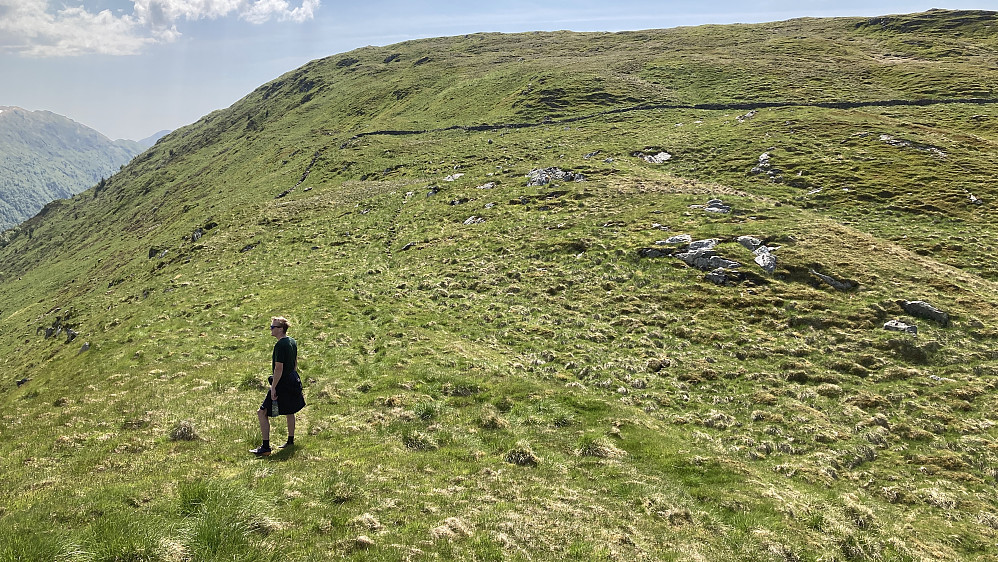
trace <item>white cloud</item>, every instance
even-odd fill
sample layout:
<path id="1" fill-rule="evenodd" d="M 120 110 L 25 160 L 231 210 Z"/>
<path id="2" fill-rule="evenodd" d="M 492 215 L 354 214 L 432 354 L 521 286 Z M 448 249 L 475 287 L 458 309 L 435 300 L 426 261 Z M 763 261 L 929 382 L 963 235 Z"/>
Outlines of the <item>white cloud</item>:
<path id="1" fill-rule="evenodd" d="M 293 5 L 286 0 L 132 0 L 133 13 L 115 13 L 110 10 L 90 12 L 77 0 L 77 5 L 66 7 L 70 2 L 63 0 L 0 0 L 0 53 L 17 53 L 29 56 L 72 56 L 86 54 L 128 55 L 137 54 L 150 44 L 175 41 L 181 34 L 176 26 L 186 21 L 235 17 L 253 24 L 262 24 L 272 20 L 300 23 L 312 19 L 321 0 L 300 0 L 300 5 Z"/>

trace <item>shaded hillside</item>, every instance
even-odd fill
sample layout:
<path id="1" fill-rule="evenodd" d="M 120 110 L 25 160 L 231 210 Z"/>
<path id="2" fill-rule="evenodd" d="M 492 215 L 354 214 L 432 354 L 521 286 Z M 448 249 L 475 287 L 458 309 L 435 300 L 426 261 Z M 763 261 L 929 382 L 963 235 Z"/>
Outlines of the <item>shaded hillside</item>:
<path id="1" fill-rule="evenodd" d="M 361 49 L 310 63 L 258 88 L 236 104 L 166 136 L 102 185 L 48 206 L 6 236 L 0 255 L 0 387 L 12 400 L 0 426 L 1 492 L 11 502 L 0 510 L 0 558 L 91 560 L 327 559 L 584 560 L 986 560 L 998 538 L 995 267 L 996 53 L 995 12 L 934 12 L 872 19 L 830 19 L 603 34 L 549 33 L 470 35 Z M 259 439 L 255 419 L 273 343 L 264 328 L 273 313 L 290 317 L 310 404 L 298 421 L 298 446 L 262 461 L 245 453 Z"/>
<path id="2" fill-rule="evenodd" d="M 9 228 L 32 216 L 48 202 L 69 197 L 95 185 L 103 178 L 108 178 L 144 148 L 132 141 L 112 141 L 96 131 L 53 113 L 42 111 L 28 111 L 14 107 L 0 107 L 0 228 Z"/>

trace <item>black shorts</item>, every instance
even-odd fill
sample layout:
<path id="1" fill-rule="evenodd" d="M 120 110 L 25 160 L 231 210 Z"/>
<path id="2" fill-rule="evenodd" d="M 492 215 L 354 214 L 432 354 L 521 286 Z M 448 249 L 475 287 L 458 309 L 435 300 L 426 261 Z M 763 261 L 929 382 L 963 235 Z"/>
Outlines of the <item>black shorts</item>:
<path id="1" fill-rule="evenodd" d="M 290 415 L 298 412 L 306 406 L 301 382 L 297 372 L 291 372 L 281 378 L 276 389 L 278 396 L 278 413 L 275 415 Z M 273 402 L 269 388 L 259 409 L 267 411 L 267 417 L 275 417 L 273 410 Z"/>

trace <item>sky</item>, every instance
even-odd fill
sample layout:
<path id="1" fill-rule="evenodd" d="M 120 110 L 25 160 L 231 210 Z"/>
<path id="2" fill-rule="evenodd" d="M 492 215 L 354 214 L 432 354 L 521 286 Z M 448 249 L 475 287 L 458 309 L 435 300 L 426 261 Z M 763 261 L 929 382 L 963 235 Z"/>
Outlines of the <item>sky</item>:
<path id="1" fill-rule="evenodd" d="M 435 0 L 429 1 L 371 0 L 0 0 L 0 106 L 16 106 L 31 110 L 46 110 L 66 116 L 115 139 L 141 140 L 161 130 L 172 130 L 193 122 L 209 112 L 230 106 L 259 86 L 312 60 L 371 45 L 382 46 L 413 39 L 483 32 L 572 31 L 619 31 L 711 24 L 770 22 L 800 17 L 863 17 L 924 11 L 932 8 L 998 10 L 998 0 L 559 0 L 537 1 L 509 0 Z"/>

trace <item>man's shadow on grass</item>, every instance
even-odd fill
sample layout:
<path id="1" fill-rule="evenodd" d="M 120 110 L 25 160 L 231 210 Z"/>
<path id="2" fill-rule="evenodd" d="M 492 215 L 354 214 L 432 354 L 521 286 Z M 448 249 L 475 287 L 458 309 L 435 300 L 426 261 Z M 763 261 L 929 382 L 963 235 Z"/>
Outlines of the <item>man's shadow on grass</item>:
<path id="1" fill-rule="evenodd" d="M 292 459 L 296 454 L 299 445 L 291 445 L 282 449 L 276 449 L 268 456 L 261 455 L 256 457 L 257 460 L 268 460 L 276 462 L 285 462 Z"/>

